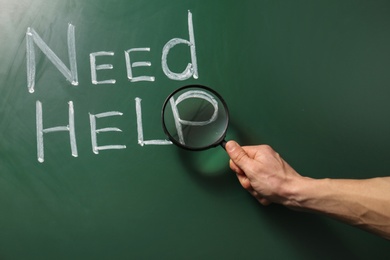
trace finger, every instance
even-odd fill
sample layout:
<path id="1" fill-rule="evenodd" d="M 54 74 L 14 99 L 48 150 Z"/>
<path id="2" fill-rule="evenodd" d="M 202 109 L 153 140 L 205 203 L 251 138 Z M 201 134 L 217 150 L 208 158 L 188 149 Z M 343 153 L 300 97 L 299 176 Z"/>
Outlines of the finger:
<path id="1" fill-rule="evenodd" d="M 237 143 L 234 141 L 228 141 L 225 147 L 227 152 L 229 156 L 236 166 L 237 166 L 242 170 L 245 172 L 245 169 L 247 165 L 252 160 L 248 156 L 244 149 Z"/>
<path id="2" fill-rule="evenodd" d="M 231 169 L 231 170 L 238 174 L 242 175 L 246 174 L 241 170 L 243 169 L 241 169 L 231 160 L 229 161 L 229 165 Z"/>
<path id="3" fill-rule="evenodd" d="M 272 203 L 271 201 L 265 198 L 260 194 L 252 188 L 252 190 L 248 190 L 251 195 L 256 198 L 258 202 L 262 204 L 263 206 L 267 206 Z"/>
<path id="4" fill-rule="evenodd" d="M 267 206 L 271 204 L 272 204 L 272 202 L 265 198 L 258 198 L 259 204 L 260 202 L 263 206 Z"/>
<path id="5" fill-rule="evenodd" d="M 265 198 L 260 194 L 252 188 L 250 188 L 246 190 L 258 201 L 258 202 L 264 206 L 267 206 L 271 204 L 272 202 L 269 200 Z"/>
<path id="6" fill-rule="evenodd" d="M 236 175 L 242 187 L 248 191 L 254 190 L 253 189 L 248 178 L 245 175 L 237 174 Z"/>

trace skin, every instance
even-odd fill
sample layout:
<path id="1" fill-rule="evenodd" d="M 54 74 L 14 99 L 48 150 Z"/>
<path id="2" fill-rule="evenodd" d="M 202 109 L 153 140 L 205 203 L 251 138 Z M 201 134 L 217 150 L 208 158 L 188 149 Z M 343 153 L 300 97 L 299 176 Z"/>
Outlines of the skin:
<path id="1" fill-rule="evenodd" d="M 240 146 L 234 141 L 229 141 L 226 145 L 226 150 L 230 158 L 230 167 L 236 174 L 241 185 L 245 189 L 263 205 L 268 205 L 272 203 L 278 203 L 294 210 L 314 212 L 326 215 L 376 234 L 390 240 L 390 177 L 375 178 L 362 180 L 344 179 L 315 179 L 301 176 L 268 145 L 248 146 Z"/>

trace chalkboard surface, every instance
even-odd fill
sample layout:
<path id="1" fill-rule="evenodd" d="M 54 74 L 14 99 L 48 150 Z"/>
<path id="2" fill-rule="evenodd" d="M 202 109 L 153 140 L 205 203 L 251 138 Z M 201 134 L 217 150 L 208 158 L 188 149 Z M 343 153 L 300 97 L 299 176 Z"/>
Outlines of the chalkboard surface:
<path id="1" fill-rule="evenodd" d="M 235 139 L 243 144 L 271 144 L 300 174 L 316 178 L 365 178 L 390 175 L 390 2 L 344 0 L 308 1 L 152 0 L 120 0 L 112 1 L 90 0 L 40 0 L 28 1 L 0 0 L 0 259 L 389 259 L 389 243 L 378 237 L 318 215 L 294 212 L 276 205 L 264 208 L 242 189 L 228 166 L 228 157 L 221 148 L 200 152 L 184 151 L 167 141 L 161 126 L 160 112 L 164 100 L 174 90 L 189 83 L 207 85 L 220 93 L 228 104 L 231 116 L 227 139 Z"/>

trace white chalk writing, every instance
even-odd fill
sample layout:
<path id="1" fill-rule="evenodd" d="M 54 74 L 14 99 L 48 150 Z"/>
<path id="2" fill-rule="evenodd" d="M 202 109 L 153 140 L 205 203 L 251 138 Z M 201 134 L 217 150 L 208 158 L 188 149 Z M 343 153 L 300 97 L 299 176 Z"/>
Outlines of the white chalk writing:
<path id="1" fill-rule="evenodd" d="M 209 124 L 215 121 L 217 117 L 218 113 L 218 103 L 213 96 L 203 91 L 194 90 L 188 91 L 181 94 L 176 100 L 172 96 L 169 101 L 170 101 L 172 111 L 174 118 L 177 133 L 179 138 L 179 142 L 185 146 L 185 143 L 182 129 L 182 125 L 199 126 L 204 126 Z M 180 118 L 179 111 L 177 108 L 178 104 L 185 100 L 191 98 L 198 98 L 203 99 L 209 102 L 214 108 L 214 112 L 210 119 L 205 121 L 192 121 L 184 120 Z"/>
<path id="2" fill-rule="evenodd" d="M 172 142 L 167 140 L 149 140 L 145 141 L 144 138 L 143 131 L 142 118 L 141 99 L 137 97 L 135 100 L 136 104 L 136 108 L 137 124 L 138 140 L 138 144 L 142 146 L 147 145 L 167 145 L 172 144 Z"/>
<path id="3" fill-rule="evenodd" d="M 40 101 L 36 101 L 36 119 L 37 141 L 37 154 L 39 162 L 44 162 L 44 143 L 43 134 L 48 133 L 63 131 L 69 131 L 70 139 L 71 150 L 72 156 L 77 157 L 78 155 L 76 141 L 75 127 L 74 118 L 74 111 L 73 102 L 71 101 L 67 104 L 69 104 L 68 115 L 69 113 L 69 124 L 65 126 L 60 126 L 43 129 L 43 125 L 42 104 Z"/>
<path id="4" fill-rule="evenodd" d="M 27 84 L 29 92 L 32 93 L 35 91 L 35 80 L 36 68 L 35 53 L 34 42 L 47 57 L 65 77 L 71 84 L 76 86 L 78 85 L 77 64 L 76 60 L 75 37 L 75 28 L 72 24 L 68 24 L 68 51 L 70 67 L 70 71 L 66 66 L 58 57 L 47 45 L 37 33 L 34 29 L 30 28 L 27 29 L 26 38 L 26 45 L 27 67 Z"/>
<path id="5" fill-rule="evenodd" d="M 101 84 L 115 84 L 116 82 L 116 80 L 112 79 L 100 81 L 97 80 L 97 75 L 96 71 L 99 70 L 104 70 L 113 69 L 113 65 L 111 64 L 106 64 L 96 65 L 96 57 L 99 56 L 114 56 L 114 52 L 110 52 L 102 51 L 101 52 L 97 52 L 93 53 L 90 54 L 90 60 L 91 74 L 91 78 L 92 84 L 96 84 L 94 85 Z"/>
<path id="6" fill-rule="evenodd" d="M 92 115 L 94 114 L 89 114 L 90 119 L 91 135 L 92 149 L 95 154 L 98 154 L 100 150 L 120 149 L 124 149 L 127 147 L 124 145 L 110 145 L 98 146 L 97 141 L 97 135 L 98 133 L 114 131 L 117 132 L 122 132 L 122 130 L 118 128 L 112 127 L 103 128 L 99 129 L 96 128 L 96 120 L 97 118 L 101 118 L 113 116 L 122 116 L 123 114 L 124 113 L 113 111 L 109 112 L 108 112 Z"/>
<path id="7" fill-rule="evenodd" d="M 130 54 L 132 52 L 140 51 L 144 51 L 149 52 L 150 50 L 150 48 L 135 48 L 125 51 L 126 66 L 127 70 L 127 75 L 128 79 L 132 82 L 145 81 L 155 81 L 155 77 L 151 76 L 142 76 L 134 77 L 132 72 L 132 68 L 135 67 L 143 67 L 143 66 L 147 67 L 151 66 L 151 62 L 141 61 L 143 62 L 137 62 L 131 63 Z"/>
<path id="8" fill-rule="evenodd" d="M 27 88 L 30 93 L 35 93 L 36 89 L 36 74 L 37 70 L 35 45 L 44 54 L 65 78 L 68 81 L 75 86 L 79 86 L 77 68 L 76 49 L 75 26 L 68 23 L 67 38 L 67 46 L 68 50 L 69 66 L 65 64 L 33 28 L 29 27 L 26 32 L 26 54 L 27 76 Z M 173 38 L 166 43 L 162 48 L 161 55 L 161 68 L 166 77 L 172 80 L 178 80 L 182 81 L 190 78 L 199 79 L 196 53 L 195 36 L 192 18 L 192 13 L 188 11 L 187 23 L 188 27 L 188 39 L 178 38 Z M 68 101 L 68 111 L 69 117 L 67 125 L 47 128 L 43 127 L 43 113 L 41 100 L 36 102 L 37 159 L 41 163 L 45 161 L 44 152 L 44 135 L 46 134 L 64 131 L 69 132 L 71 152 L 72 156 L 78 157 L 76 139 L 76 133 L 74 117 L 74 106 L 73 101 Z M 134 60 L 135 52 L 147 54 L 152 52 L 150 47 L 142 47 L 140 48 L 130 48 L 124 51 L 124 54 L 127 78 L 131 83 L 142 82 L 155 82 L 155 76 L 148 73 L 142 74 L 137 73 L 137 68 L 146 67 L 152 67 L 152 62 L 145 60 Z M 97 120 L 101 118 L 117 116 L 122 116 L 124 113 L 117 111 L 110 111 L 97 114 L 88 113 L 89 116 L 92 152 L 96 154 L 103 150 L 113 150 L 126 149 L 126 145 L 120 144 L 98 145 L 98 135 L 105 132 L 122 132 L 122 130 L 116 127 L 97 128 Z M 114 65 L 99 62 L 99 58 L 116 56 L 114 51 L 98 51 L 89 53 L 89 60 L 92 85 L 116 84 L 117 80 L 112 77 L 103 78 L 99 77 L 99 71 L 106 70 L 112 70 L 114 75 Z M 168 65 L 169 51 L 179 44 L 183 44 L 189 47 L 190 57 L 190 61 L 182 72 L 175 72 L 171 71 Z M 140 146 L 151 145 L 171 145 L 173 142 L 163 139 L 155 139 L 145 140 L 142 118 L 142 113 L 141 98 L 137 97 L 135 100 L 135 109 L 137 124 L 137 129 L 138 143 Z M 195 98 L 203 98 L 213 102 L 206 95 L 193 93 Z M 190 123 L 180 119 L 178 115 L 177 119 L 180 124 L 190 124 Z M 182 100 L 189 97 L 184 96 L 177 100 L 176 104 Z M 101 75 L 109 75 L 106 73 L 101 73 Z"/>
<path id="9" fill-rule="evenodd" d="M 177 38 L 171 39 L 163 48 L 162 63 L 162 67 L 165 75 L 171 79 L 176 80 L 185 80 L 193 76 L 196 80 L 198 77 L 198 72 L 196 55 L 195 40 L 193 26 L 192 17 L 192 13 L 188 10 L 188 22 L 189 36 L 190 40 L 188 41 L 183 39 Z M 185 44 L 190 46 L 192 65 L 190 62 L 182 73 L 175 73 L 170 70 L 167 63 L 167 59 L 170 49 L 179 44 Z"/>

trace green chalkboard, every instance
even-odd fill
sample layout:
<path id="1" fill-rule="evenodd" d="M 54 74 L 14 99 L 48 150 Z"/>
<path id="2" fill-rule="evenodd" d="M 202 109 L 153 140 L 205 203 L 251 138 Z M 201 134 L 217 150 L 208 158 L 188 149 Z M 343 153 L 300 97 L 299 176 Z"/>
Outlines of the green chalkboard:
<path id="1" fill-rule="evenodd" d="M 38 0 L 28 1 L 0 0 L 0 259 L 389 259 L 389 242 L 373 235 L 318 215 L 294 212 L 277 205 L 262 207 L 242 188 L 228 167 L 228 157 L 220 147 L 202 152 L 185 151 L 168 143 L 162 129 L 160 115 L 164 100 L 173 91 L 183 85 L 198 84 L 209 86 L 219 92 L 228 103 L 231 119 L 227 139 L 235 139 L 242 144 L 271 144 L 300 174 L 316 178 L 365 178 L 390 175 L 390 1 L 326 0 L 321 1 L 211 0 L 79 0 Z"/>

